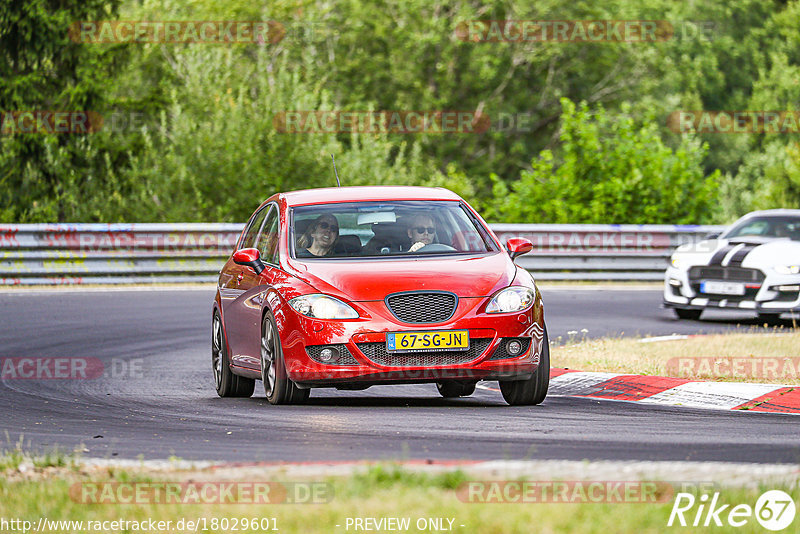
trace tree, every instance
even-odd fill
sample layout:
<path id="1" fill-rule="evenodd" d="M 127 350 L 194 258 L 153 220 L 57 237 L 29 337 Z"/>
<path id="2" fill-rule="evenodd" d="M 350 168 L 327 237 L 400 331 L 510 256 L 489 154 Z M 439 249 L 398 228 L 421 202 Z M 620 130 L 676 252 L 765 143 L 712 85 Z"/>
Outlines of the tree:
<path id="1" fill-rule="evenodd" d="M 0 107 L 6 121 L 3 126 L 6 132 L 13 127 L 7 122 L 18 112 L 54 111 L 77 112 L 95 112 L 102 108 L 109 74 L 114 68 L 115 48 L 98 49 L 71 41 L 68 34 L 69 26 L 76 21 L 106 19 L 113 16 L 119 0 L 6 0 L 0 4 Z M 0 135 L 0 220 L 23 221 L 63 221 L 70 217 L 69 204 L 78 202 L 87 171 L 104 157 L 86 136 L 51 133 L 48 126 L 36 132 Z"/>
<path id="2" fill-rule="evenodd" d="M 626 113 L 630 106 L 623 106 L 620 114 L 610 114 L 600 106 L 593 112 L 585 101 L 578 106 L 567 99 L 562 99 L 561 133 L 562 153 L 558 163 L 550 150 L 544 150 L 531 162 L 532 169 L 523 171 L 520 179 L 509 188 L 494 176 L 494 198 L 502 200 L 497 207 L 487 206 L 488 216 L 508 222 L 544 223 L 696 223 L 710 219 L 715 203 L 715 188 L 719 172 L 703 177 L 702 163 L 707 147 L 691 136 L 686 136 L 675 151 L 667 147 L 658 135 L 658 126 L 652 120 L 640 125 Z"/>

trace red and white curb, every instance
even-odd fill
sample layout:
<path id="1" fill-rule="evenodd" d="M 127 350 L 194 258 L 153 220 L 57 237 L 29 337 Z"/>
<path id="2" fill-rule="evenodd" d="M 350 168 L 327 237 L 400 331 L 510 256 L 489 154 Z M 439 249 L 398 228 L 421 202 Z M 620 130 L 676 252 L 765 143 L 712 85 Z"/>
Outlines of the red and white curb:
<path id="1" fill-rule="evenodd" d="M 562 369 L 552 369 L 548 396 L 570 396 L 639 402 L 645 404 L 655 404 L 713 409 L 800 414 L 800 386 L 787 386 L 768 384 L 699 381 L 677 378 L 597 372 L 585 372 Z"/>

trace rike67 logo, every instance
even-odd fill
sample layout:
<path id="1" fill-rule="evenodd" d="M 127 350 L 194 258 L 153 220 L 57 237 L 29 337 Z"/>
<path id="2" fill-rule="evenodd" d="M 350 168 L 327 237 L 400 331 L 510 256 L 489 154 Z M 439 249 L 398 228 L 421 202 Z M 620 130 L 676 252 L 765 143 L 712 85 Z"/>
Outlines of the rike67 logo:
<path id="1" fill-rule="evenodd" d="M 703 527 L 728 525 L 734 527 L 741 527 L 747 524 L 754 518 L 764 528 L 771 531 L 782 531 L 791 525 L 796 515 L 796 505 L 791 496 L 782 490 L 770 490 L 760 496 L 753 507 L 747 504 L 740 504 L 733 506 L 719 503 L 720 494 L 716 492 L 709 498 L 709 494 L 702 494 L 698 499 L 692 493 L 677 493 L 667 526 L 684 526 Z"/>

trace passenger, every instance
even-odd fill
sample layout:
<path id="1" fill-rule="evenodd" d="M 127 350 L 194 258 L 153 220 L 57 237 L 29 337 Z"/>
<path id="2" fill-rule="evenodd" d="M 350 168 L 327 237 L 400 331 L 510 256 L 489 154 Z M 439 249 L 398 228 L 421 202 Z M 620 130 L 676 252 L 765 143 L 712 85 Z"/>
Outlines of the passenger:
<path id="1" fill-rule="evenodd" d="M 408 252 L 414 252 L 427 245 L 434 243 L 436 235 L 436 229 L 434 223 L 433 218 L 427 215 L 420 214 L 415 216 L 410 223 L 407 231 L 412 244 Z"/>
<path id="2" fill-rule="evenodd" d="M 332 255 L 337 240 L 339 235 L 339 226 L 338 221 L 333 215 L 327 214 L 323 214 L 316 218 L 309 226 L 306 231 L 300 238 L 297 243 L 297 257 L 320 257 Z"/>

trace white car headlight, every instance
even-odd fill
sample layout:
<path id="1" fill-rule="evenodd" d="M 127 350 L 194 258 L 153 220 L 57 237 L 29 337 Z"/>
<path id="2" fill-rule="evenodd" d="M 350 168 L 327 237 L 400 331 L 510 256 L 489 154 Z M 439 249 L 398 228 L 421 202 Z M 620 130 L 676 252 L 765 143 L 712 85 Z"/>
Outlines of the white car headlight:
<path id="1" fill-rule="evenodd" d="M 684 262 L 682 258 L 674 256 L 670 259 L 670 263 L 673 267 L 677 268 L 681 268 Z"/>
<path id="2" fill-rule="evenodd" d="M 496 294 L 489 302 L 486 309 L 486 313 L 507 313 L 521 311 L 531 306 L 535 298 L 535 291 L 530 288 L 518 286 L 514 286 L 505 289 Z"/>
<path id="3" fill-rule="evenodd" d="M 358 313 L 350 306 L 336 298 L 322 294 L 311 294 L 297 297 L 289 301 L 290 306 L 299 313 L 310 317 L 324 319 L 355 319 L 359 317 Z"/>
<path id="4" fill-rule="evenodd" d="M 774 270 L 780 274 L 796 274 L 800 273 L 800 265 L 778 265 L 774 267 Z"/>

